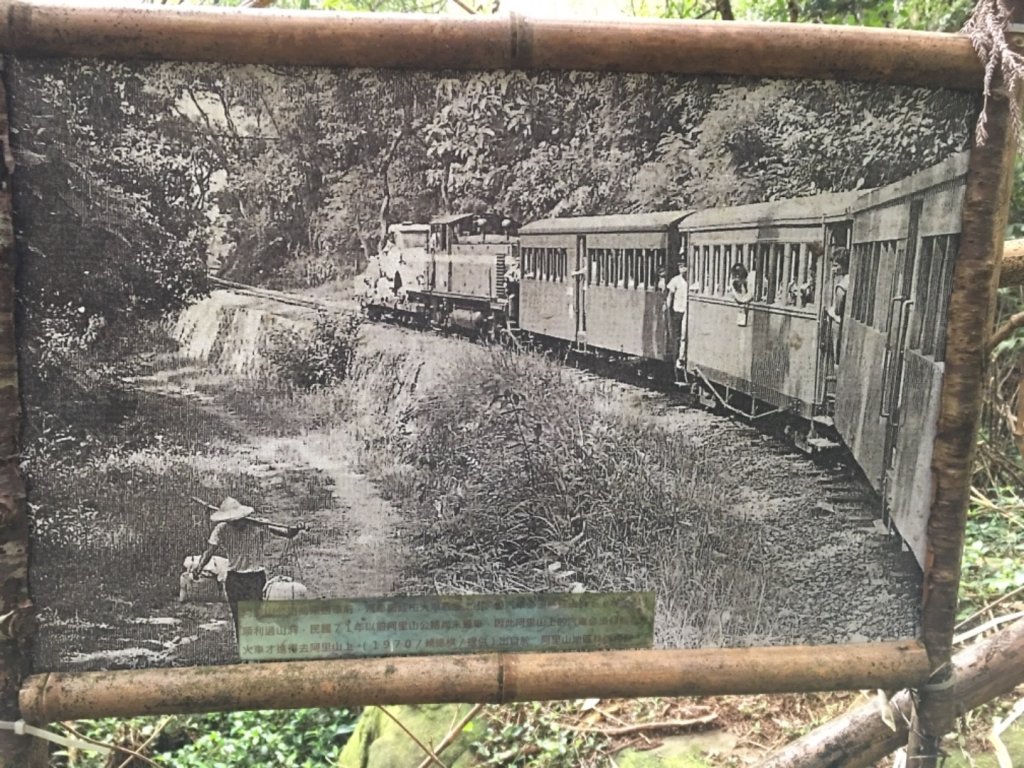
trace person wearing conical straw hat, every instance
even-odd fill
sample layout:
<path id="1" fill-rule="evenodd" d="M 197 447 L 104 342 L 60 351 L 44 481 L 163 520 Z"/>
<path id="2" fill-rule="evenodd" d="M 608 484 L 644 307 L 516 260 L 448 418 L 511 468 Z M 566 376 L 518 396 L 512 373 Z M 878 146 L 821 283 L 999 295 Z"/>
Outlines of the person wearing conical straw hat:
<path id="1" fill-rule="evenodd" d="M 302 528 L 285 526 L 254 517 L 254 508 L 241 503 L 233 497 L 227 497 L 210 515 L 211 522 L 215 524 L 208 540 L 208 546 L 192 570 L 192 578 L 196 580 L 212 556 L 218 553 L 228 559 L 228 570 L 224 585 L 225 594 L 231 610 L 236 640 L 239 636 L 238 604 L 242 601 L 261 601 L 267 581 L 267 573 L 263 561 L 265 548 L 271 535 L 287 538 L 294 538 Z"/>

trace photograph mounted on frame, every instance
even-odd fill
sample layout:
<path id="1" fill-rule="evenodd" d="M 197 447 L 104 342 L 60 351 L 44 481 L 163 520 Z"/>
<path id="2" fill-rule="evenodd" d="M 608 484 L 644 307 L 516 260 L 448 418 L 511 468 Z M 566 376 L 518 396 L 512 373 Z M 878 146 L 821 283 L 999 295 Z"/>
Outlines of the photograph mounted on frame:
<path id="1" fill-rule="evenodd" d="M 969 91 L 840 81 L 582 72 L 435 72 L 18 57 L 8 67 L 24 448 L 31 526 L 30 592 L 40 621 L 31 663 L 35 672 L 236 663 L 243 601 L 523 593 L 654 592 L 656 649 L 852 643 L 917 637 L 946 323 L 970 148 L 981 99 Z"/>

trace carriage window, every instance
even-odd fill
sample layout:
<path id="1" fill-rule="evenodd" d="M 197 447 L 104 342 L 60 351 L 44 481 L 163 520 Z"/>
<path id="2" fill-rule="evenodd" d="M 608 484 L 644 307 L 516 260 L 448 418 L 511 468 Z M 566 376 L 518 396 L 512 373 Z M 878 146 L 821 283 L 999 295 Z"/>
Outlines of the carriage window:
<path id="1" fill-rule="evenodd" d="M 800 306 L 799 293 L 799 287 L 802 282 L 801 276 L 802 262 L 802 248 L 801 244 L 795 243 L 789 246 L 785 303 L 789 305 Z"/>
<path id="2" fill-rule="evenodd" d="M 720 293 L 720 281 L 719 262 L 717 248 L 710 246 L 706 246 L 706 252 L 709 262 L 709 266 L 711 274 L 711 279 L 710 294 L 716 294 Z"/>
<path id="3" fill-rule="evenodd" d="M 893 265 L 897 256 L 896 241 L 886 241 L 877 247 L 872 261 L 869 287 L 870 291 L 867 301 L 869 306 L 868 321 L 872 326 L 879 330 L 885 330 L 885 323 L 888 319 L 888 305 L 891 298 L 891 286 L 880 283 L 879 276 L 885 277 L 885 273 L 893 269 Z"/>
<path id="4" fill-rule="evenodd" d="M 945 334 L 945 319 L 948 308 L 954 262 L 959 243 L 958 235 L 922 237 L 918 285 L 915 294 L 915 324 L 912 328 L 910 346 L 921 351 L 925 355 L 933 356 L 937 362 L 944 358 Z"/>
<path id="5" fill-rule="evenodd" d="M 755 243 L 750 246 L 752 254 L 752 271 L 754 274 L 754 300 L 762 302 L 766 300 L 766 274 L 768 260 L 767 256 L 769 245 L 762 243 Z"/>
<path id="6" fill-rule="evenodd" d="M 710 246 L 704 246 L 702 250 L 705 267 L 705 274 L 707 278 L 705 292 L 709 294 L 714 294 L 716 290 L 715 277 L 715 267 L 711 252 Z"/>
<path id="7" fill-rule="evenodd" d="M 926 339 L 930 340 L 933 335 L 926 330 L 934 318 L 934 298 L 929 295 L 935 290 L 933 275 L 936 260 L 941 258 L 943 247 L 940 243 L 936 249 L 936 240 L 942 238 L 922 237 L 920 246 L 914 294 L 915 305 L 912 312 L 912 319 L 907 340 L 908 348 L 923 351 L 923 346 L 930 346 Z M 931 354 L 929 349 L 925 354 Z"/>
<path id="8" fill-rule="evenodd" d="M 935 320 L 935 341 L 933 347 L 933 356 L 936 361 L 942 361 L 944 358 L 946 338 L 946 321 L 952 286 L 956 256 L 959 250 L 959 235 L 950 235 L 943 238 L 945 247 L 943 256 L 941 280 L 937 290 Z"/>
<path id="9" fill-rule="evenodd" d="M 854 249 L 855 268 L 851 276 L 854 299 L 853 304 L 853 318 L 861 322 L 876 327 L 882 322 L 884 312 L 876 312 L 876 299 L 878 291 L 878 278 L 880 266 L 884 258 L 888 262 L 894 249 L 894 241 L 857 244 Z"/>
<path id="10" fill-rule="evenodd" d="M 731 284 L 731 279 L 730 270 L 734 262 L 732 256 L 732 247 L 729 243 L 721 247 L 721 256 L 722 272 L 724 279 L 723 293 L 727 292 Z"/>
<path id="11" fill-rule="evenodd" d="M 731 265 L 727 252 L 728 246 L 716 246 L 716 250 L 718 254 L 719 293 L 724 295 L 728 293 L 730 286 L 730 271 Z"/>
<path id="12" fill-rule="evenodd" d="M 859 322 L 865 323 L 868 316 L 867 309 L 867 299 L 869 294 L 873 294 L 873 287 L 868 288 L 868 281 L 871 269 L 872 254 L 878 243 L 859 243 L 854 246 L 851 268 L 851 274 L 853 299 L 850 311 L 851 317 Z"/>
<path id="13" fill-rule="evenodd" d="M 702 284 L 701 289 L 704 294 L 714 294 L 715 290 L 714 275 L 714 264 L 712 259 L 710 246 L 705 245 L 700 248 L 702 267 Z"/>

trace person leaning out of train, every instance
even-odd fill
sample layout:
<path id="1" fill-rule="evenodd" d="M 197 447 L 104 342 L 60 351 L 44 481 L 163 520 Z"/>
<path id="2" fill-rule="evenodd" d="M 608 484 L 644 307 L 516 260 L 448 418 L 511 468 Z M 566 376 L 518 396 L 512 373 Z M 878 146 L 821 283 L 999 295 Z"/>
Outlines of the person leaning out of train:
<path id="1" fill-rule="evenodd" d="M 731 296 L 740 307 L 738 311 L 736 324 L 741 327 L 746 327 L 748 320 L 748 306 L 754 300 L 757 280 L 756 272 L 747 269 L 744 264 L 737 262 L 730 269 L 729 274 L 730 278 L 729 289 Z"/>
<path id="2" fill-rule="evenodd" d="M 665 287 L 667 292 L 665 305 L 670 317 L 670 331 L 672 337 L 678 338 L 677 365 L 682 365 L 685 360 L 687 337 L 686 315 L 688 300 L 689 286 L 687 280 L 687 272 L 685 264 L 681 262 L 677 264 L 677 274 L 670 279 Z"/>
<path id="3" fill-rule="evenodd" d="M 832 258 L 833 282 L 833 291 L 831 304 L 825 310 L 832 323 L 833 361 L 838 364 L 841 345 L 841 334 L 847 296 L 849 291 L 849 251 L 845 248 L 835 248 Z"/>
<path id="4" fill-rule="evenodd" d="M 739 304 L 745 305 L 750 303 L 754 297 L 754 287 L 756 284 L 756 274 L 748 270 L 744 264 L 737 262 L 730 269 L 730 292 L 733 299 Z"/>

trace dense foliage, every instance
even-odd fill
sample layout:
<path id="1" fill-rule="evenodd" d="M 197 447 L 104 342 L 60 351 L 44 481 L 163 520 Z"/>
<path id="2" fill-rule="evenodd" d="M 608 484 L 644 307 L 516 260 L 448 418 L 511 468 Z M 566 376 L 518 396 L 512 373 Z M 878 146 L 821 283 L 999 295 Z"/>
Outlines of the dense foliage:
<path id="1" fill-rule="evenodd" d="M 346 709 L 300 709 L 291 711 L 247 711 L 218 714 L 169 717 L 158 720 L 153 718 L 105 719 L 84 724 L 81 733 L 88 738 L 113 746 L 139 751 L 159 755 L 160 765 L 189 768 L 317 768 L 336 764 L 339 753 L 353 730 L 357 712 Z M 73 750 L 57 753 L 50 764 L 56 768 L 93 768 L 141 763 L 125 752 L 115 751 L 109 758 L 93 752 Z"/>
<path id="2" fill-rule="evenodd" d="M 305 390 L 325 389 L 338 385 L 348 377 L 358 347 L 360 330 L 363 320 L 361 315 L 353 313 L 342 314 L 319 312 L 311 334 L 297 331 L 280 333 L 272 347 L 272 357 L 276 369 L 287 383 Z"/>
<path id="3" fill-rule="evenodd" d="M 208 228 L 206 214 L 210 164 L 202 149 L 188 140 L 187 122 L 168 108 L 168 95 L 157 95 L 141 77 L 120 66 L 114 79 L 109 66 L 78 61 L 58 66 L 55 74 L 45 74 L 14 65 L 19 85 L 12 108 L 12 123 L 26 122 L 14 137 L 18 161 L 13 186 L 20 263 L 19 306 L 30 363 L 23 368 L 24 374 L 47 378 L 68 373 L 65 368 L 79 353 L 106 346 L 113 357 L 126 329 L 180 307 L 205 290 L 204 275 Z"/>

